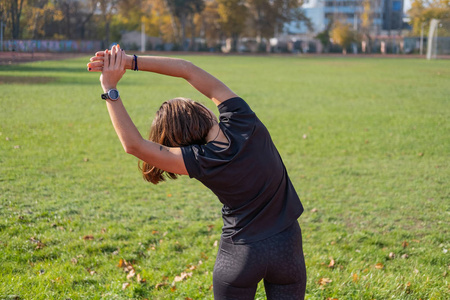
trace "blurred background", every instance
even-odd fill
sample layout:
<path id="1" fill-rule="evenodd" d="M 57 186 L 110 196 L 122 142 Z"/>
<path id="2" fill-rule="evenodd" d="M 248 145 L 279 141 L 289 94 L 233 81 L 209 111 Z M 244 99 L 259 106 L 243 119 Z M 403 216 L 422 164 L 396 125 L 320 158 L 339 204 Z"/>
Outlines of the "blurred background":
<path id="1" fill-rule="evenodd" d="M 430 58 L 450 54 L 450 2 L 445 0 L 235 0 L 25 0 L 0 0 L 0 51 L 35 52 L 88 52 L 108 48 L 116 42 L 128 50 L 143 51 L 181 51 L 270 53 L 314 53 L 421 54 Z"/>

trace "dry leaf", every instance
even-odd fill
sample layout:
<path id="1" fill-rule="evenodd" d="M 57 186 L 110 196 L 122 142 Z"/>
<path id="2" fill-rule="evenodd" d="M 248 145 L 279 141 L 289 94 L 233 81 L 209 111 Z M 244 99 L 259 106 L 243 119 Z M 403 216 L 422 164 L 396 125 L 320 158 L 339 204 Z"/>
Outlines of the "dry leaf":
<path id="1" fill-rule="evenodd" d="M 319 285 L 322 286 L 323 286 L 327 284 L 332 282 L 332 280 L 328 278 L 320 278 L 318 282 Z"/>
<path id="2" fill-rule="evenodd" d="M 102 228 L 101 231 L 102 234 L 107 232 L 107 229 L 106 228 Z"/>
<path id="3" fill-rule="evenodd" d="M 210 225 L 206 226 L 208 227 L 208 232 L 210 232 L 214 227 L 214 225 Z"/>
<path id="4" fill-rule="evenodd" d="M 377 263 L 375 266 L 376 269 L 383 269 L 384 267 L 385 266 L 381 263 Z"/>
<path id="5" fill-rule="evenodd" d="M 314 208 L 310 211 L 313 212 L 318 212 L 318 209 L 316 208 Z"/>
<path id="6" fill-rule="evenodd" d="M 160 288 L 167 285 L 167 283 L 163 282 L 161 283 L 159 283 L 155 285 L 156 290 L 157 289 L 161 289 Z"/>
<path id="7" fill-rule="evenodd" d="M 188 297 L 186 297 L 185 300 L 194 300 L 192 298 Z"/>
<path id="8" fill-rule="evenodd" d="M 123 268 L 125 266 L 126 262 L 124 259 L 120 259 L 119 264 L 117 265 L 119 268 Z"/>
<path id="9" fill-rule="evenodd" d="M 335 264 L 335 260 L 331 257 L 330 258 L 330 262 L 328 266 L 328 268 L 333 268 Z"/>
<path id="10" fill-rule="evenodd" d="M 45 247 L 46 245 L 42 243 L 39 241 L 38 240 L 37 245 L 35 249 L 41 249 Z"/>
<path id="11" fill-rule="evenodd" d="M 404 254 L 400 257 L 403 259 L 405 259 L 409 258 L 409 255 L 408 254 Z"/>
<path id="12" fill-rule="evenodd" d="M 213 245 L 213 247 L 217 247 L 218 245 L 218 241 L 216 240 Z"/>
<path id="13" fill-rule="evenodd" d="M 139 274 L 137 274 L 136 282 L 137 281 L 139 283 L 143 283 L 141 284 L 146 283 L 146 279 L 140 277 L 142 276 Z"/>
<path id="14" fill-rule="evenodd" d="M 174 292 L 176 291 L 176 286 L 174 285 L 172 286 L 171 287 L 171 291 Z"/>
<path id="15" fill-rule="evenodd" d="M 76 258 L 72 258 L 71 261 L 73 265 L 74 263 L 74 265 L 78 263 L 78 260 Z"/>
<path id="16" fill-rule="evenodd" d="M 94 240 L 94 236 L 92 235 L 86 235 L 82 238 L 85 240 Z"/>
<path id="17" fill-rule="evenodd" d="M 395 254 L 392 252 L 389 253 L 389 258 L 392 259 L 396 258 L 395 257 Z"/>
<path id="18" fill-rule="evenodd" d="M 133 269 L 131 270 L 130 270 L 126 278 L 128 279 L 126 280 L 129 280 L 133 277 L 135 276 L 135 270 Z"/>
<path id="19" fill-rule="evenodd" d="M 122 290 L 124 290 L 130 286 L 130 283 L 126 282 L 127 283 L 123 283 L 122 286 Z"/>
<path id="20" fill-rule="evenodd" d="M 192 277 L 193 273 L 192 272 L 186 273 L 188 272 L 182 272 L 179 276 L 175 276 L 174 281 L 175 282 L 179 282 L 184 280 L 190 277 Z"/>
<path id="21" fill-rule="evenodd" d="M 353 282 L 357 282 L 359 278 L 358 279 L 358 274 L 354 273 L 352 276 L 352 278 Z"/>
<path id="22" fill-rule="evenodd" d="M 402 243 L 402 247 L 405 248 L 409 245 L 409 243 L 405 241 L 403 242 Z"/>

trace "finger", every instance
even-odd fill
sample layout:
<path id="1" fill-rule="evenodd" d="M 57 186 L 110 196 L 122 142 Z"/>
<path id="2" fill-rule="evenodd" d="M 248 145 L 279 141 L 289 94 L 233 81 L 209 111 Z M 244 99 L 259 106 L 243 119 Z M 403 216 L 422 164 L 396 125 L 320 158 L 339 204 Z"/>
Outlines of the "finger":
<path id="1" fill-rule="evenodd" d="M 95 53 L 95 56 L 99 56 L 103 57 L 105 53 L 105 51 L 99 51 Z"/>
<path id="2" fill-rule="evenodd" d="M 125 53 L 123 49 L 120 49 L 121 60 L 120 61 L 120 67 L 119 65 L 120 70 L 124 70 L 125 72 L 125 67 L 126 57 Z"/>
<path id="3" fill-rule="evenodd" d="M 113 46 L 111 50 L 111 61 L 110 63 L 111 67 L 115 68 L 116 67 L 117 55 L 117 47 L 115 46 Z"/>
<path id="4" fill-rule="evenodd" d="M 91 62 L 96 61 L 103 61 L 104 57 L 104 55 L 100 56 L 95 56 L 90 58 L 90 60 Z"/>
<path id="5" fill-rule="evenodd" d="M 103 71 L 103 67 L 88 67 L 88 71 L 91 72 L 101 72 Z"/>
<path id="6" fill-rule="evenodd" d="M 88 63 L 87 66 L 91 68 L 101 67 L 102 68 L 104 64 L 103 59 L 101 61 L 97 61 Z"/>
<path id="7" fill-rule="evenodd" d="M 122 51 L 119 44 L 116 47 L 117 54 L 116 63 L 116 68 L 119 68 L 117 69 L 122 70 L 121 66 L 123 58 L 122 53 Z"/>
<path id="8" fill-rule="evenodd" d="M 107 69 L 109 69 L 109 62 L 110 64 L 109 59 L 109 51 L 107 50 L 105 50 L 104 61 L 104 70 Z"/>

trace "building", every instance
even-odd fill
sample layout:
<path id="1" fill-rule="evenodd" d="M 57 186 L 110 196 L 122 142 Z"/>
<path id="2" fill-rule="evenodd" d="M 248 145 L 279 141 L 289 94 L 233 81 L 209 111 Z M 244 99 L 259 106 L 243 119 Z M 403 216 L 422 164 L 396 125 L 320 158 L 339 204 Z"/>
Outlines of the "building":
<path id="1" fill-rule="evenodd" d="M 305 15 L 311 20 L 313 32 L 309 32 L 308 28 L 304 22 L 293 22 L 285 26 L 284 30 L 284 34 L 316 34 L 325 30 L 331 21 L 334 20 L 351 24 L 354 30 L 359 30 L 362 25 L 362 20 L 364 16 L 369 17 L 371 21 L 370 32 L 377 35 L 381 34 L 381 31 L 401 30 L 403 23 L 403 0 L 305 0 L 302 6 Z"/>

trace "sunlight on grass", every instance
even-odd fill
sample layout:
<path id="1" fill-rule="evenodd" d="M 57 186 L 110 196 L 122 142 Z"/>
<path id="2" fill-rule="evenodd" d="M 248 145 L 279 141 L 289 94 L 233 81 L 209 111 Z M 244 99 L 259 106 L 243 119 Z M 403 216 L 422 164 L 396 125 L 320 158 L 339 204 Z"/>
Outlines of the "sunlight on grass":
<path id="1" fill-rule="evenodd" d="M 307 299 L 445 299 L 449 291 L 449 262 L 450 172 L 449 168 L 450 146 L 450 61 L 393 59 L 208 56 L 185 56 L 190 60 L 217 76 L 246 100 L 269 129 L 305 207 L 305 212 L 299 220 L 302 228 L 308 275 Z M 142 180 L 137 168 L 137 160 L 124 152 L 115 134 L 100 96 L 99 75 L 85 72 L 87 58 L 0 67 L 0 259 L 1 271 L 0 299 L 212 299 L 212 272 L 221 230 L 220 204 L 213 194 L 196 181 L 183 177 L 178 180 L 153 186 Z M 147 135 L 152 117 L 162 101 L 178 96 L 192 97 L 213 109 L 213 104 L 181 80 L 139 72 L 127 72 L 119 87 L 124 102 L 142 134 Z M 262 284 L 255 299 L 265 299 Z M 121 259 L 130 264 L 134 271 L 120 266 Z M 174 279 L 184 273 L 193 273 L 179 281 Z"/>

